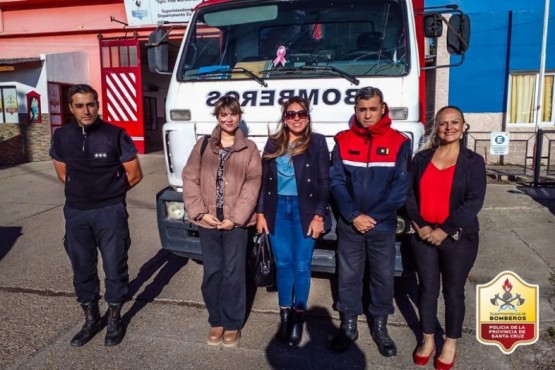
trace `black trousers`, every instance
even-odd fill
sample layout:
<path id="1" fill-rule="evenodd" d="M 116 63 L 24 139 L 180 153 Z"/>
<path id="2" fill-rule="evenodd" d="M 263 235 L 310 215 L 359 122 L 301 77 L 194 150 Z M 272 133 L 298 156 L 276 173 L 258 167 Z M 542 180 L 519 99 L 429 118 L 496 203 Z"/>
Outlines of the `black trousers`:
<path id="1" fill-rule="evenodd" d="M 236 227 L 229 231 L 199 227 L 199 234 L 203 258 L 204 275 L 201 290 L 209 314 L 208 321 L 212 327 L 223 326 L 225 330 L 237 330 L 243 326 L 246 313 L 246 256 L 248 232 L 246 228 Z"/>
<path id="2" fill-rule="evenodd" d="M 98 258 L 97 247 L 101 254 L 105 278 L 105 300 L 110 303 L 122 303 L 127 300 L 129 279 L 128 270 L 128 250 L 131 242 L 128 225 L 128 215 L 125 203 L 121 202 L 116 204 L 97 209 L 85 210 L 79 210 L 64 206 L 65 228 L 64 247 L 70 259 L 73 271 L 73 282 L 78 302 L 82 304 L 93 302 L 99 299 L 100 285 L 97 268 Z"/>
<path id="3" fill-rule="evenodd" d="M 359 315 L 363 313 L 362 300 L 364 271 L 367 262 L 369 268 L 370 278 L 369 284 L 371 301 L 369 307 L 369 312 L 372 317 L 386 317 L 394 312 L 393 302 L 394 288 L 395 240 L 395 232 L 381 232 L 371 231 L 361 234 L 350 224 L 345 223 L 340 217 L 337 225 L 338 235 L 338 301 L 337 308 L 340 312 Z"/>
<path id="4" fill-rule="evenodd" d="M 445 303 L 445 332 L 447 337 L 455 339 L 462 337 L 462 329 L 465 313 L 465 298 L 464 289 L 467 278 L 477 256 L 479 240 L 478 232 L 469 234 L 462 234 L 460 239 L 456 241 L 449 237 L 438 247 L 422 241 L 416 234 L 411 237 L 411 244 L 414 256 L 419 282 L 419 313 L 423 333 L 432 334 L 436 331 L 437 309 L 441 281 L 443 295 Z"/>

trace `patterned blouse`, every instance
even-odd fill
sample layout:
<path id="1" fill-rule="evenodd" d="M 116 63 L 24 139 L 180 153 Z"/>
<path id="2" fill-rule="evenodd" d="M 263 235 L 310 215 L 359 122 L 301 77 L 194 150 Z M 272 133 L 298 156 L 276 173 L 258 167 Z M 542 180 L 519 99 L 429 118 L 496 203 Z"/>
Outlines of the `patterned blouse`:
<path id="1" fill-rule="evenodd" d="M 223 208 L 224 202 L 224 187 L 225 183 L 224 176 L 224 172 L 225 162 L 229 156 L 233 147 L 231 146 L 219 149 L 220 162 L 218 167 L 216 181 L 216 208 Z"/>

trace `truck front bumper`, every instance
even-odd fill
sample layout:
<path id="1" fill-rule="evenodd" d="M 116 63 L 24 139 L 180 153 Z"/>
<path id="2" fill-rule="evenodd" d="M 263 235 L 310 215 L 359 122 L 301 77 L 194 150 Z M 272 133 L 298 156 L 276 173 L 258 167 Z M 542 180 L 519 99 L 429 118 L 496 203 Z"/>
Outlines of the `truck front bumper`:
<path id="1" fill-rule="evenodd" d="M 170 251 L 178 255 L 190 258 L 198 261 L 202 261 L 202 254 L 197 226 L 186 220 L 175 220 L 168 217 L 166 206 L 166 202 L 183 202 L 183 194 L 170 186 L 161 190 L 156 196 L 157 221 L 162 248 Z M 337 245 L 336 241 L 337 237 L 335 233 L 335 219 L 333 219 L 332 231 L 317 241 L 311 263 L 312 271 L 326 273 L 336 273 L 336 251 Z M 395 268 L 395 276 L 402 276 L 412 274 L 413 270 L 410 265 L 411 258 L 407 235 L 401 235 L 397 237 L 396 247 Z"/>

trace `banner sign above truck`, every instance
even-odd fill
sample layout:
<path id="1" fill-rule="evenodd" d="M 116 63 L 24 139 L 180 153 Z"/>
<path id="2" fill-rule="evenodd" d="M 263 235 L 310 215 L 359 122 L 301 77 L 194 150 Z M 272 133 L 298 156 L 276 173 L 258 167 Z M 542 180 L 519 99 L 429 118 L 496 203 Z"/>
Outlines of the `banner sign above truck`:
<path id="1" fill-rule="evenodd" d="M 164 21 L 182 23 L 189 22 L 194 7 L 203 0 L 124 0 L 128 24 L 131 26 L 146 25 L 155 25 L 159 22 Z"/>

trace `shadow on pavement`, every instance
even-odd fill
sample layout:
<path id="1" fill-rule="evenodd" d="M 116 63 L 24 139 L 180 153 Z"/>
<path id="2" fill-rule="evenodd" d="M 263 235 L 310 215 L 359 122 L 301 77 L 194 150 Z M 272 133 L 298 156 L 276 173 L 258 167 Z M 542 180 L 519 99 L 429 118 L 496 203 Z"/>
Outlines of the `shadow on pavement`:
<path id="1" fill-rule="evenodd" d="M 125 331 L 132 318 L 149 303 L 159 296 L 165 286 L 168 285 L 174 275 L 184 266 L 189 262 L 188 258 L 178 256 L 166 250 L 161 250 L 141 267 L 136 278 L 129 282 L 129 296 L 133 298 L 145 282 L 147 281 L 158 271 L 152 282 L 136 297 L 131 308 L 122 316 L 122 323 Z"/>
<path id="2" fill-rule="evenodd" d="M 9 252 L 14 245 L 17 240 L 22 235 L 22 227 L 17 226 L 13 227 L 4 227 L 0 226 L 0 260 L 2 260 Z"/>
<path id="3" fill-rule="evenodd" d="M 418 304 L 418 287 L 417 274 L 415 273 L 409 275 L 395 278 L 394 293 L 394 298 L 397 306 L 408 326 L 413 333 L 416 341 L 415 348 L 421 345 L 423 341 L 423 334 L 420 325 L 419 317 L 417 312 Z M 437 351 L 436 353 L 440 353 L 444 340 L 444 331 L 440 323 L 438 318 L 436 318 L 436 330 L 434 334 Z"/>
<path id="4" fill-rule="evenodd" d="M 541 187 L 521 186 L 517 186 L 518 191 L 522 192 L 532 198 L 533 200 L 547 208 L 551 213 L 555 215 L 555 187 Z"/>
<path id="5" fill-rule="evenodd" d="M 309 336 L 310 340 L 305 344 L 297 348 L 290 348 L 285 344 L 278 341 L 274 338 L 268 345 L 266 349 L 266 356 L 272 369 L 324 369 L 328 370 L 339 369 L 363 369 L 367 368 L 365 355 L 355 342 L 346 352 L 339 354 L 334 352 L 329 349 L 329 342 L 337 330 L 333 324 L 331 315 L 325 307 L 316 306 L 307 311 L 305 327 L 306 331 L 305 336 Z M 276 320 L 276 332 L 279 323 Z"/>
<path id="6" fill-rule="evenodd" d="M 394 287 L 394 299 L 398 309 L 402 315 L 411 331 L 412 331 L 418 343 L 422 342 L 422 332 L 420 328 L 419 318 L 416 310 L 418 302 L 418 284 L 416 274 L 409 275 L 395 278 Z"/>

